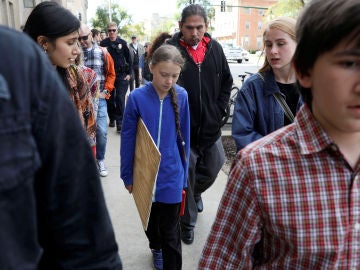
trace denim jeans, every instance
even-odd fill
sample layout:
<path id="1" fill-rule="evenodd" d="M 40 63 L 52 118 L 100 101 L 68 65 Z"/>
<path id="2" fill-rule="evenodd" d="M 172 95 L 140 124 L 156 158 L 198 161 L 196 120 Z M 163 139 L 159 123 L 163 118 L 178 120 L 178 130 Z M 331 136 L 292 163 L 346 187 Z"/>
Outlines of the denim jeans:
<path id="1" fill-rule="evenodd" d="M 99 104 L 98 108 L 97 117 L 96 144 L 96 159 L 99 160 L 103 160 L 105 157 L 105 153 L 107 141 L 107 104 L 106 99 L 102 98 L 99 99 Z"/>

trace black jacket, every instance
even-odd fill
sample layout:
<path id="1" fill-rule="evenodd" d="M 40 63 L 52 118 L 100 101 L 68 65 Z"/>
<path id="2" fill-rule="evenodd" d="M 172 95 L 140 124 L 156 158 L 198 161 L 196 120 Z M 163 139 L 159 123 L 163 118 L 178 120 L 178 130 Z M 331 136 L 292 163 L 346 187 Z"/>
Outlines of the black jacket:
<path id="1" fill-rule="evenodd" d="M 225 114 L 225 110 L 230 96 L 233 79 L 221 45 L 216 40 L 211 39 L 207 47 L 207 51 L 203 61 L 199 66 L 195 63 L 184 47 L 180 45 L 179 41 L 181 37 L 181 33 L 175 33 L 172 39 L 168 40 L 168 44 L 176 46 L 181 52 L 186 61 L 185 65 L 179 77 L 178 84 L 184 87 L 188 93 L 190 112 L 191 138 L 191 146 L 196 147 L 200 149 L 204 149 L 213 144 L 221 135 L 221 121 Z M 204 34 L 208 37 L 211 38 L 209 34 Z"/>
<path id="2" fill-rule="evenodd" d="M 132 62 L 129 49 L 127 45 L 126 41 L 118 37 L 117 37 L 115 41 L 111 41 L 110 38 L 107 38 L 102 41 L 101 40 L 100 46 L 105 47 L 106 47 L 108 51 L 112 57 L 114 61 L 114 66 L 116 74 L 116 79 L 122 79 L 127 75 L 131 75 L 132 73 Z"/>
<path id="3" fill-rule="evenodd" d="M 0 269 L 50 270 L 65 269 L 90 270 L 88 269 L 118 270 L 122 269 L 114 234 L 106 206 L 98 173 L 91 149 L 75 108 L 69 97 L 67 92 L 53 66 L 37 44 L 24 34 L 0 26 L 0 49 L 2 56 L 0 63 L 0 222 Z"/>

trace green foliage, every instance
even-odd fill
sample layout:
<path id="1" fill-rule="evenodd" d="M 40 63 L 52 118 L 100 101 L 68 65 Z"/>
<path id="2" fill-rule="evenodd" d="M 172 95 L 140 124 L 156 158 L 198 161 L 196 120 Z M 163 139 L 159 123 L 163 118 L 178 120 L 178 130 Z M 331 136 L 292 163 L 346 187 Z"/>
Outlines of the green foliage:
<path id="1" fill-rule="evenodd" d="M 120 36 L 127 36 L 131 35 L 130 30 L 130 26 L 132 22 L 132 17 L 128 14 L 126 10 L 122 8 L 117 4 L 112 4 L 111 7 L 111 21 L 115 22 L 118 25 L 119 29 L 118 31 Z M 109 22 L 109 10 L 107 6 L 102 6 L 97 8 L 96 12 L 95 17 L 91 19 L 92 26 L 95 28 L 100 29 L 106 29 L 106 27 Z"/>
<path id="2" fill-rule="evenodd" d="M 267 14 L 268 20 L 271 20 L 277 17 L 284 16 L 292 17 L 293 18 L 297 18 L 299 14 L 299 13 L 304 6 L 307 1 L 303 0 L 279 0 L 278 3 L 270 7 Z"/>
<path id="3" fill-rule="evenodd" d="M 170 19 L 168 19 L 164 21 L 157 27 L 158 28 L 152 29 L 151 37 L 150 35 L 149 39 L 150 41 L 154 40 L 161 32 L 167 32 L 171 34 L 173 32 L 173 28 L 177 25 L 174 24 L 174 20 Z"/>

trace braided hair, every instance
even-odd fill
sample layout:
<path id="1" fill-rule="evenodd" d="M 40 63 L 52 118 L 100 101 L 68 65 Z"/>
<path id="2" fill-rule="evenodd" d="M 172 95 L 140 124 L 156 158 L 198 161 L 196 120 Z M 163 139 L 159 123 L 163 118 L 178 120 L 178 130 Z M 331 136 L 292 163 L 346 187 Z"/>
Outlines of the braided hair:
<path id="1" fill-rule="evenodd" d="M 175 46 L 164 44 L 155 50 L 151 58 L 151 65 L 155 65 L 160 62 L 166 61 L 170 61 L 177 65 L 178 65 L 182 68 L 185 62 L 180 52 Z M 185 161 L 186 159 L 185 142 L 184 142 L 180 127 L 180 116 L 176 92 L 174 87 L 172 85 L 169 92 L 171 98 L 171 102 L 175 116 L 175 122 L 178 139 L 181 142 L 183 151 L 183 157 Z"/>

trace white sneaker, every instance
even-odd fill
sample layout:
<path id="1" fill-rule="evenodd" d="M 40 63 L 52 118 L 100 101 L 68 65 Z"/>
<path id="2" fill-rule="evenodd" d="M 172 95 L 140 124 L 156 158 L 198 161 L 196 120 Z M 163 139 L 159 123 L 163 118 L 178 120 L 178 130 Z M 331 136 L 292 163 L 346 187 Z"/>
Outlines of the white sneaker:
<path id="1" fill-rule="evenodd" d="M 100 176 L 105 177 L 108 175 L 108 172 L 105 165 L 104 160 L 98 160 L 98 167 Z"/>

